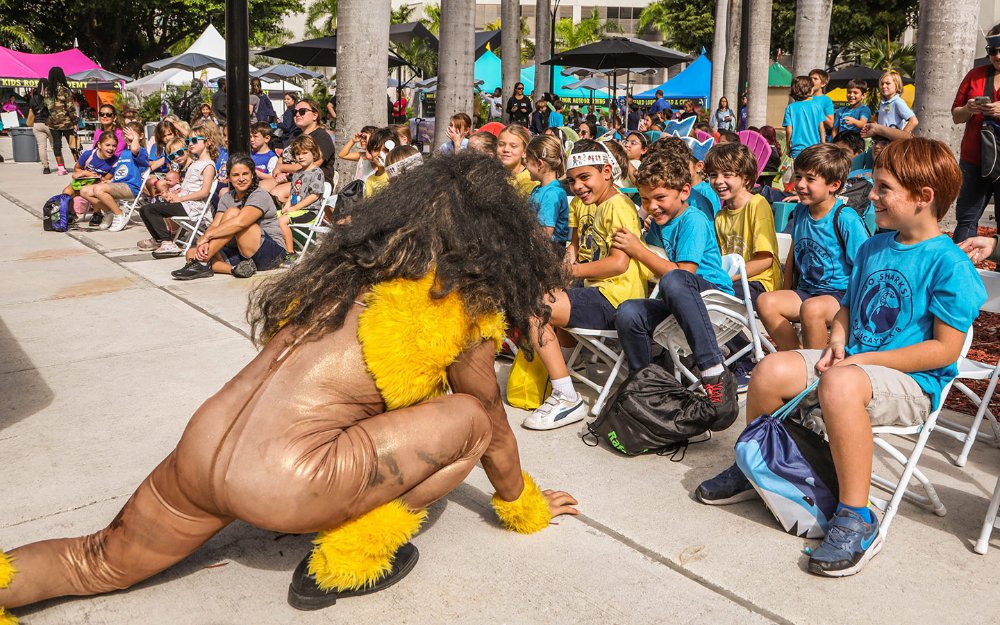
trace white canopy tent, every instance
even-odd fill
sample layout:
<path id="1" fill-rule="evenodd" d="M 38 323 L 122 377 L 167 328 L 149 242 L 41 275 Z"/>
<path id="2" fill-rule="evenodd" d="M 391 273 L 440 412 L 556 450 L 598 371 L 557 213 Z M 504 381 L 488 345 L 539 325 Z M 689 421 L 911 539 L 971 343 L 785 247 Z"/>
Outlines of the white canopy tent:
<path id="1" fill-rule="evenodd" d="M 142 96 L 147 96 L 163 89 L 168 85 L 185 86 L 190 84 L 192 76 L 190 71 L 178 69 L 167 69 L 138 79 L 126 84 L 125 89 Z M 199 53 L 225 60 L 225 40 L 214 26 L 210 24 L 198 38 L 185 52 Z M 283 95 L 282 83 L 262 81 L 262 87 L 268 94 L 270 100 L 279 102 L 275 106 L 277 113 Z M 226 75 L 223 71 L 214 68 L 195 72 L 195 77 L 201 79 L 205 82 Z M 288 92 L 302 92 L 301 88 L 286 81 L 283 88 Z M 251 65 L 249 71 L 257 71 L 255 67 Z"/>

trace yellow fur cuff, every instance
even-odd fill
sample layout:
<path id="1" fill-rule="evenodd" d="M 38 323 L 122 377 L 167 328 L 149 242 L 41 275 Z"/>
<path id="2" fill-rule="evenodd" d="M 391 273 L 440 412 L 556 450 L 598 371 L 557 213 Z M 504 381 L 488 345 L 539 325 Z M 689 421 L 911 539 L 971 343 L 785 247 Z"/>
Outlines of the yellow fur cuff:
<path id="1" fill-rule="evenodd" d="M 524 488 L 520 496 L 515 501 L 509 502 L 502 499 L 495 493 L 492 499 L 492 504 L 501 523 L 506 529 L 520 533 L 527 534 L 538 532 L 548 526 L 552 518 L 547 499 L 527 472 L 522 472 L 524 483 Z"/>
<path id="2" fill-rule="evenodd" d="M 14 615 L 6 611 L 2 608 L 0 608 L 0 625 L 18 625 L 19 621 Z"/>
<path id="3" fill-rule="evenodd" d="M 16 572 L 17 572 L 13 565 L 10 557 L 0 551 L 0 589 L 7 588 L 10 584 Z M 0 625 L 17 625 L 18 620 L 13 614 L 6 612 L 4 608 L 0 606 Z"/>
<path id="4" fill-rule="evenodd" d="M 336 589 L 357 589 L 371 586 L 390 571 L 395 554 L 400 547 L 408 542 L 417 531 L 427 514 L 425 510 L 413 512 L 400 500 L 394 500 L 343 524 L 336 528 L 322 532 L 315 538 L 309 565 L 309 573 L 315 577 L 319 587 L 325 590 Z"/>

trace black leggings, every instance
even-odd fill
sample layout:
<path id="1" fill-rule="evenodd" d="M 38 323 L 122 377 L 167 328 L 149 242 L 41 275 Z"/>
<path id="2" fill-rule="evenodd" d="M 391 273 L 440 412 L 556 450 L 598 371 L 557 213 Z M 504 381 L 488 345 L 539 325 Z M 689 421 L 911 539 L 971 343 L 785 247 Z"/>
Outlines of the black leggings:
<path id="1" fill-rule="evenodd" d="M 59 129 L 49 128 L 52 136 L 53 152 L 54 156 L 58 159 L 62 159 L 62 144 L 64 137 L 67 143 L 67 148 L 69 145 L 69 138 L 73 133 L 73 129 Z"/>
<path id="2" fill-rule="evenodd" d="M 155 202 L 144 205 L 139 210 L 139 214 L 144 224 L 154 240 L 160 242 L 171 239 L 171 235 L 166 225 L 164 220 L 170 217 L 179 216 L 187 216 L 187 212 L 182 203 L 178 202 L 165 203 L 163 202 Z"/>

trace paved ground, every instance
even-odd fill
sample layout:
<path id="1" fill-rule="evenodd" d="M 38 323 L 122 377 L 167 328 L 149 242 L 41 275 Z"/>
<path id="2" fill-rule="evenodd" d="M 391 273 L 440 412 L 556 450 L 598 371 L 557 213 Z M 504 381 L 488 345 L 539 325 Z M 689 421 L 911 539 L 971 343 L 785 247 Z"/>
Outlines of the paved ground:
<path id="1" fill-rule="evenodd" d="M 817 544 L 783 534 L 759 501 L 719 509 L 695 504 L 690 495 L 697 484 L 730 463 L 735 429 L 690 449 L 679 463 L 658 457 L 628 459 L 580 443 L 581 426 L 540 434 L 519 429 L 522 412 L 509 408 L 525 465 L 544 486 L 566 489 L 579 497 L 582 514 L 530 537 L 500 531 L 487 504 L 492 490 L 479 468 L 452 495 L 432 508 L 430 521 L 415 541 L 422 553 L 419 565 L 403 583 L 377 596 L 351 600 L 319 613 L 298 613 L 285 604 L 285 594 L 292 570 L 307 550 L 309 537 L 280 536 L 241 524 L 232 525 L 180 565 L 128 591 L 100 597 L 55 601 L 18 612 L 29 625 L 80 623 L 108 624 L 369 623 L 803 623 L 978 623 L 995 621 L 1000 599 L 988 591 L 1000 565 L 1000 532 L 986 557 L 971 552 L 1000 464 L 1000 450 L 978 445 L 965 469 L 951 464 L 958 446 L 947 438 L 933 436 L 922 466 L 937 484 L 949 514 L 942 518 L 904 503 L 883 553 L 860 575 L 842 580 L 819 579 L 804 572 L 803 548 Z M 0 546 L 7 548 L 43 538 L 89 533 L 108 523 L 139 482 L 174 445 L 191 412 L 254 354 L 243 317 L 247 293 L 257 281 L 224 277 L 177 284 L 168 277 L 179 261 L 153 261 L 130 246 L 146 235 L 140 225 L 117 233 L 80 231 L 43 233 L 38 215 L 44 199 L 58 192 L 67 179 L 41 175 L 39 165 L 0 163 L 0 457 L 4 473 L 0 483 Z M 0 152 L 10 158 L 10 143 L 3 139 Z"/>

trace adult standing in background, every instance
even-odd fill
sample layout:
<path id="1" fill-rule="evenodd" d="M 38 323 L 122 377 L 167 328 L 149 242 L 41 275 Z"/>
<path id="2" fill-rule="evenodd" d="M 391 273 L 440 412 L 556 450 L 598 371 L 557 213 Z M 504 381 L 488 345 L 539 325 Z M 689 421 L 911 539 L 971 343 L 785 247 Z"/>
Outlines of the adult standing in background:
<path id="1" fill-rule="evenodd" d="M 514 93 L 507 101 L 506 110 L 509 116 L 510 123 L 516 123 L 521 125 L 527 127 L 529 123 L 529 118 L 533 108 L 531 100 L 524 93 L 524 84 L 520 82 L 515 84 Z"/>
<path id="2" fill-rule="evenodd" d="M 270 124 L 276 122 L 276 114 L 272 104 L 268 96 L 263 91 L 261 82 L 259 78 L 253 78 L 250 82 L 251 95 L 257 95 L 258 101 L 252 116 L 258 121 Z"/>
<path id="3" fill-rule="evenodd" d="M 32 93 L 29 100 L 29 109 L 33 118 L 32 130 L 36 140 L 39 156 L 43 169 L 43 174 L 50 174 L 51 170 L 49 165 L 47 144 L 53 144 L 52 134 L 47 125 L 49 115 L 49 111 L 45 101 L 45 97 L 48 90 L 48 79 L 42 78 L 36 88 Z"/>
<path id="4" fill-rule="evenodd" d="M 657 90 L 655 94 L 656 99 L 655 100 L 649 111 L 650 115 L 655 117 L 662 112 L 664 116 L 660 119 L 670 119 L 672 116 L 672 110 L 670 105 L 665 98 L 663 90 Z"/>
<path id="5" fill-rule="evenodd" d="M 49 70 L 48 85 L 48 91 L 45 97 L 45 103 L 49 112 L 47 124 L 52 137 L 53 151 L 57 165 L 58 175 L 65 175 L 69 173 L 65 167 L 62 152 L 62 143 L 65 138 L 69 148 L 69 137 L 73 135 L 78 116 L 73 94 L 68 85 L 63 69 L 58 66 L 54 66 Z"/>
<path id="6" fill-rule="evenodd" d="M 220 125 L 225 126 L 227 122 L 227 104 L 226 79 L 221 77 L 218 81 L 218 88 L 212 99 L 212 111 L 214 115 L 218 120 Z"/>

